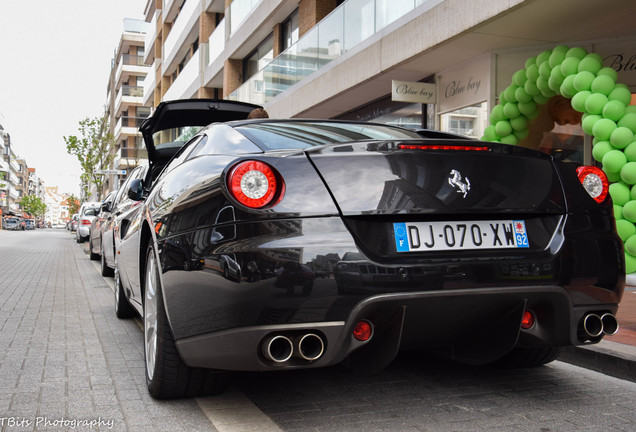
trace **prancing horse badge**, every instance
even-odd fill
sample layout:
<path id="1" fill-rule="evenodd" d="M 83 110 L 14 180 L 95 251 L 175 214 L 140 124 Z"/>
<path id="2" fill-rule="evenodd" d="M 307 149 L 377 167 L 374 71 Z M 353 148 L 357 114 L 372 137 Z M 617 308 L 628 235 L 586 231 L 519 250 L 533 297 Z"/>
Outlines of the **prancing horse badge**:
<path id="1" fill-rule="evenodd" d="M 462 176 L 460 172 L 454 169 L 450 171 L 450 176 L 448 179 L 448 183 L 453 187 L 457 189 L 457 193 L 462 193 L 464 198 L 466 198 L 467 194 L 470 189 L 470 181 L 466 176 L 465 181 L 462 180 Z"/>

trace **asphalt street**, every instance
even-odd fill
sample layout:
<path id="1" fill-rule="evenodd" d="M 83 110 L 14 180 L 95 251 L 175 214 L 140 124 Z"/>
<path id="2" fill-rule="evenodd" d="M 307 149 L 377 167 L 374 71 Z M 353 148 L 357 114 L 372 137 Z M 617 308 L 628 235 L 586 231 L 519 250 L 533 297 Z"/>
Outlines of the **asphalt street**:
<path id="1" fill-rule="evenodd" d="M 0 232 L 0 346 L 4 348 L 0 353 L 0 431 L 65 431 L 69 430 L 160 431 L 480 431 L 566 431 L 589 430 L 636 431 L 636 383 L 559 361 L 531 370 L 501 370 L 465 366 L 417 353 L 403 353 L 385 371 L 372 375 L 359 375 L 341 367 L 291 372 L 234 374 L 229 390 L 221 396 L 160 402 L 149 397 L 145 386 L 142 335 L 138 320 L 119 320 L 114 316 L 112 278 L 103 278 L 84 250 L 67 230 L 39 230 L 27 232 Z"/>

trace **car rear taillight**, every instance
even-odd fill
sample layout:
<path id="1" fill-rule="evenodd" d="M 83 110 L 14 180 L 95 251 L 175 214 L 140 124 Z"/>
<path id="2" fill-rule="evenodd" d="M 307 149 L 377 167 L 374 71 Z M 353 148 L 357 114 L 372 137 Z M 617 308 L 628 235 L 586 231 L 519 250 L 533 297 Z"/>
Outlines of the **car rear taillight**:
<path id="1" fill-rule="evenodd" d="M 456 145 L 450 145 L 428 144 L 398 144 L 398 149 L 405 150 L 432 150 L 455 151 L 489 151 L 491 147 L 485 146 L 478 146 Z"/>
<path id="2" fill-rule="evenodd" d="M 85 219 L 81 219 L 81 224 L 84 225 L 91 225 L 91 220 Z"/>
<path id="3" fill-rule="evenodd" d="M 581 166 L 577 168 L 577 174 L 580 182 L 588 193 L 596 202 L 600 203 L 604 201 L 608 194 L 609 188 L 609 182 L 605 173 L 599 168 L 591 166 Z"/>
<path id="4" fill-rule="evenodd" d="M 281 199 L 284 192 L 284 183 L 280 175 L 271 167 L 263 162 L 252 160 L 248 160 L 237 164 L 230 172 L 228 179 L 228 187 L 230 192 L 235 199 L 243 205 L 250 208 L 262 208 L 273 205 Z"/>

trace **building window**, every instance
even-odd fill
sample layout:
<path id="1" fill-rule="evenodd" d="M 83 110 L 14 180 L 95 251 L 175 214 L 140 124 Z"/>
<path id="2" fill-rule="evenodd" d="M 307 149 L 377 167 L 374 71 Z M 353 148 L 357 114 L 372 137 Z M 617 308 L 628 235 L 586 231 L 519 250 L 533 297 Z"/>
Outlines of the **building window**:
<path id="1" fill-rule="evenodd" d="M 244 81 L 246 81 L 273 60 L 273 34 L 270 34 L 264 41 L 260 43 L 256 49 L 248 56 L 243 61 L 243 71 Z"/>
<path id="2" fill-rule="evenodd" d="M 283 51 L 287 49 L 297 42 L 299 37 L 298 16 L 298 9 L 296 9 L 282 24 L 283 39 L 282 44 L 283 42 Z"/>

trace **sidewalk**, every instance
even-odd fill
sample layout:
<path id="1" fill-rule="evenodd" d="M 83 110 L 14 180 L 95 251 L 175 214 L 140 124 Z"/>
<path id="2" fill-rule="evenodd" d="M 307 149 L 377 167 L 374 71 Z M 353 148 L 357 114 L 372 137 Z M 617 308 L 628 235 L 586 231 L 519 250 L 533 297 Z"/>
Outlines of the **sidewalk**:
<path id="1" fill-rule="evenodd" d="M 620 327 L 618 333 L 612 336 L 606 336 L 601 342 L 597 344 L 568 348 L 560 355 L 559 360 L 572 364 L 594 370 L 619 378 L 636 382 L 636 275 L 627 275 L 626 289 L 618 310 L 617 317 Z"/>

